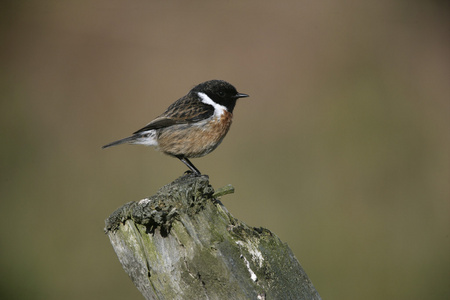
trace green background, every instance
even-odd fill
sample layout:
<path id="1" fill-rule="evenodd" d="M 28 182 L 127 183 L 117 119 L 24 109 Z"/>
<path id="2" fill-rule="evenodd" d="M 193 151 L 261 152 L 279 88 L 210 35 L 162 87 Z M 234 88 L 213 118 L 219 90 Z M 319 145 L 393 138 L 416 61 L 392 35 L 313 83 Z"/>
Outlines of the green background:
<path id="1" fill-rule="evenodd" d="M 215 189 L 231 182 L 237 192 L 222 199 L 229 212 L 251 226 L 268 228 L 289 245 L 324 299 L 450 299 L 450 11 L 446 1 L 134 1 L 3 1 L 0 10 L 0 124 L 1 128 L 0 193 L 0 299 L 142 299 L 140 294 L 122 269 L 103 231 L 104 219 L 120 205 L 154 194 L 158 188 L 180 176 L 187 169 L 179 161 L 142 146 L 123 146 L 102 151 L 101 146 L 141 128 L 196 84 L 211 79 L 225 79 L 252 97 L 238 100 L 232 128 L 220 147 L 212 154 L 192 162 L 209 177 Z"/>

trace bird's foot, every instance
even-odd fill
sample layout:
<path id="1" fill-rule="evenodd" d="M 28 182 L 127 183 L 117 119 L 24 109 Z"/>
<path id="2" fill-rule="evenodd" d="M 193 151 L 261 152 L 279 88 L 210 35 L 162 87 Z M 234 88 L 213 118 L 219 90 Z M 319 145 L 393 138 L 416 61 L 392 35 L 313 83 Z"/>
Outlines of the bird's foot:
<path id="1" fill-rule="evenodd" d="M 199 177 L 203 175 L 200 173 L 195 172 L 191 170 L 188 170 L 184 172 L 184 175 L 189 175 Z"/>

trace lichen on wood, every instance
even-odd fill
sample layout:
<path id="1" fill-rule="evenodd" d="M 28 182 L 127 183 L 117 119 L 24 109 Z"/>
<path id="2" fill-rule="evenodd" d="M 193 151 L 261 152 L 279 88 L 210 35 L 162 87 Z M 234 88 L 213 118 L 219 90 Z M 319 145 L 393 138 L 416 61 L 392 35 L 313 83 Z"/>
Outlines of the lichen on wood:
<path id="1" fill-rule="evenodd" d="M 106 221 L 105 229 L 123 267 L 137 287 L 146 299 L 266 299 L 321 299 L 304 271 L 288 246 L 267 229 L 250 227 L 233 217 L 217 198 L 207 176 L 195 176 L 187 174 L 160 189 L 154 196 L 135 202 L 129 202 L 114 212 Z M 224 191 L 231 191 L 230 186 Z"/>

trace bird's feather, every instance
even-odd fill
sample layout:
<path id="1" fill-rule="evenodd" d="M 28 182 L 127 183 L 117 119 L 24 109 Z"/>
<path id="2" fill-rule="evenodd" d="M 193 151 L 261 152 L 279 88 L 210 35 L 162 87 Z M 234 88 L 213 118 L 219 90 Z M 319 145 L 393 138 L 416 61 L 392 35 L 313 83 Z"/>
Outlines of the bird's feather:
<path id="1" fill-rule="evenodd" d="M 134 133 L 134 134 L 139 133 L 150 130 L 164 128 L 178 124 L 184 124 L 195 123 L 206 119 L 210 117 L 214 114 L 214 107 L 210 105 L 204 103 L 198 100 L 187 95 L 169 106 L 167 110 L 161 115 L 145 126 Z"/>

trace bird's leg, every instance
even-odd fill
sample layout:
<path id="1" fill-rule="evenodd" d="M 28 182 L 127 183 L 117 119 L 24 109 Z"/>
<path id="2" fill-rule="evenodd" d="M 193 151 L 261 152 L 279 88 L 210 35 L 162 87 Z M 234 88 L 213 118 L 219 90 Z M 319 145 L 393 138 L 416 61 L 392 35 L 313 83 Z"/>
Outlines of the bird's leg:
<path id="1" fill-rule="evenodd" d="M 201 172 L 191 163 L 189 159 L 183 156 L 177 156 L 177 158 L 181 160 L 195 175 L 200 176 L 201 176 Z"/>

